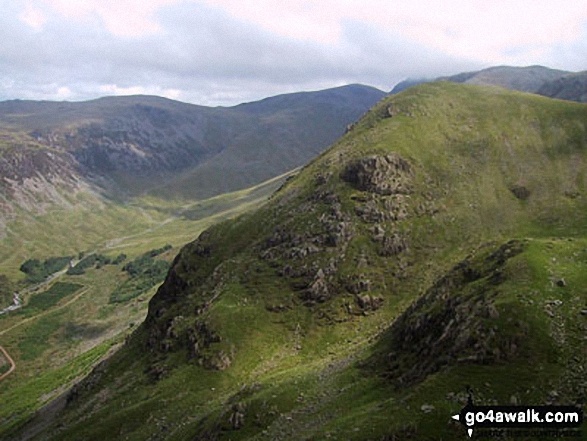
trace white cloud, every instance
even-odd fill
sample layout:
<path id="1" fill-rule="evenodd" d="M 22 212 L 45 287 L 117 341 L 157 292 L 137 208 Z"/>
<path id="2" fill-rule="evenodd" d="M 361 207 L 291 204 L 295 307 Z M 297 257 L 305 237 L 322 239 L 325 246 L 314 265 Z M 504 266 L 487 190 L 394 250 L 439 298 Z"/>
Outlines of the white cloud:
<path id="1" fill-rule="evenodd" d="M 318 1 L 230 0 L 4 0 L 0 20 L 0 98 L 78 99 L 93 98 L 107 94 L 155 94 L 202 104 L 231 104 L 286 92 L 331 87 L 346 83 L 364 83 L 388 90 L 397 82 L 407 77 L 432 77 L 501 64 L 525 65 L 542 64 L 569 70 L 585 70 L 587 57 L 587 12 L 583 0 L 566 0 L 564 4 L 541 0 L 527 1 L 446 0 L 442 2 L 371 0 L 322 0 Z"/>
<path id="2" fill-rule="evenodd" d="M 57 96 L 56 100 L 57 99 L 65 100 L 72 97 L 73 94 L 70 88 L 65 86 L 61 86 L 63 87 L 58 87 L 56 96 Z"/>
<path id="3" fill-rule="evenodd" d="M 379 27 L 391 33 L 402 35 L 453 56 L 470 58 L 486 63 L 513 62 L 502 54 L 508 47 L 534 44 L 549 45 L 563 42 L 570 43 L 580 38 L 582 26 L 587 20 L 587 10 L 584 0 L 566 0 L 562 3 L 549 0 L 446 0 L 434 2 L 427 0 L 394 1 L 384 0 L 364 0 L 360 2 L 352 0 L 293 0 L 244 2 L 240 0 L 202 0 L 209 4 L 222 8 L 234 16 L 247 20 L 275 33 L 284 36 L 333 44 L 340 41 L 344 21 L 353 20 Z"/>
<path id="4" fill-rule="evenodd" d="M 104 95 L 114 95 L 118 96 L 133 95 L 155 95 L 177 100 L 181 99 L 182 95 L 181 91 L 177 89 L 164 89 L 157 87 L 131 86 L 127 87 L 120 87 L 115 84 L 105 84 L 98 86 L 99 92 Z"/>
<path id="5" fill-rule="evenodd" d="M 41 10 L 35 7 L 30 4 L 27 4 L 25 10 L 19 15 L 19 19 L 30 27 L 38 31 L 42 29 L 47 19 Z"/>
<path id="6" fill-rule="evenodd" d="M 99 17 L 106 27 L 113 35 L 123 37 L 137 37 L 162 32 L 161 28 L 153 18 L 153 14 L 158 8 L 178 2 L 176 0 L 36 0 L 42 2 L 46 7 L 50 7 L 55 13 L 72 20 L 85 21 L 90 20 L 95 17 Z"/>

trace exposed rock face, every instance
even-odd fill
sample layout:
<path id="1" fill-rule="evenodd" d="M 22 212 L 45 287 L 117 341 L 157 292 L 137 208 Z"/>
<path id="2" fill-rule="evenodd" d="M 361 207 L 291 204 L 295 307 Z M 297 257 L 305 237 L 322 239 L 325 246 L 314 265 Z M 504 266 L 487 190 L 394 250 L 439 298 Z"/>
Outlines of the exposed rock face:
<path id="1" fill-rule="evenodd" d="M 221 371 L 228 369 L 232 364 L 232 359 L 235 353 L 229 354 L 223 350 L 221 350 L 204 360 L 204 366 L 210 369 Z"/>
<path id="2" fill-rule="evenodd" d="M 232 412 L 230 416 L 229 421 L 233 429 L 237 430 L 241 428 L 244 424 L 245 414 L 246 410 L 246 406 L 241 403 L 235 403 L 232 408 Z"/>
<path id="3" fill-rule="evenodd" d="M 384 236 L 381 242 L 381 247 L 379 251 L 379 255 L 388 257 L 397 255 L 409 249 L 407 242 L 403 237 L 396 233 L 389 236 Z"/>
<path id="4" fill-rule="evenodd" d="M 305 294 L 303 298 L 311 302 L 319 302 L 321 303 L 329 299 L 330 295 L 327 282 L 326 277 L 322 269 L 319 269 L 313 281 L 310 285 Z"/>
<path id="5" fill-rule="evenodd" d="M 407 386 L 421 380 L 445 366 L 456 363 L 487 363 L 507 359 L 515 354 L 526 331 L 523 324 L 519 324 L 518 333 L 508 334 L 507 338 L 498 335 L 491 321 L 486 322 L 483 318 L 499 318 L 500 312 L 493 303 L 493 296 L 497 295 L 495 288 L 504 281 L 502 273 L 506 261 L 523 251 L 524 245 L 518 241 L 511 241 L 499 248 L 483 260 L 465 260 L 440 279 L 417 301 L 404 312 L 394 323 L 388 332 L 390 337 L 390 350 L 384 356 L 387 360 L 388 371 L 384 374 L 398 383 L 398 385 Z M 473 282 L 477 282 L 475 290 L 472 295 L 463 295 L 460 291 Z M 484 284 L 479 284 L 480 279 L 485 279 Z"/>
<path id="6" fill-rule="evenodd" d="M 380 156 L 372 155 L 361 159 L 350 164 L 341 174 L 341 178 L 345 181 L 350 183 L 359 190 L 370 192 L 382 195 L 401 194 L 409 194 L 411 191 L 408 182 L 413 173 L 411 165 L 407 161 L 396 154 L 391 154 L 384 156 Z"/>
<path id="7" fill-rule="evenodd" d="M 370 291 L 372 288 L 372 282 L 363 275 L 361 274 L 358 279 L 359 280 L 354 280 L 346 284 L 346 288 L 350 293 L 357 294 Z"/>
<path id="8" fill-rule="evenodd" d="M 188 287 L 188 283 L 184 280 L 180 274 L 185 268 L 185 262 L 181 258 L 181 253 L 176 256 L 173 262 L 164 282 L 157 291 L 157 296 L 152 298 L 149 305 L 149 311 L 146 319 L 146 323 L 153 326 L 153 338 L 156 340 L 160 335 L 164 335 L 166 329 L 158 329 L 155 336 L 155 324 L 157 324 L 157 319 L 162 316 L 169 305 L 175 303 L 182 295 Z"/>
<path id="9" fill-rule="evenodd" d="M 360 308 L 364 310 L 364 311 L 369 310 L 375 310 L 379 308 L 383 303 L 383 298 L 379 296 L 372 296 L 367 294 L 363 295 L 357 296 L 357 302 Z"/>
<path id="10" fill-rule="evenodd" d="M 328 173 L 315 173 L 316 190 L 303 195 L 292 192 L 288 200 L 295 199 L 295 210 L 283 216 L 279 202 L 275 204 L 273 215 L 278 222 L 269 222 L 263 236 L 247 246 L 256 253 L 260 268 L 271 269 L 288 284 L 294 295 L 288 299 L 267 299 L 265 309 L 273 313 L 283 313 L 300 304 L 316 309 L 319 319 L 330 322 L 350 319 L 352 315 L 367 315 L 381 307 L 384 301 L 378 276 L 367 275 L 368 271 L 359 272 L 346 268 L 347 251 L 356 234 L 365 234 L 368 241 L 370 229 L 380 256 L 391 258 L 409 252 L 408 237 L 398 233 L 392 224 L 407 218 L 412 211 L 410 194 L 413 177 L 412 165 L 395 154 L 384 156 L 370 156 L 354 162 L 347 167 L 343 178 L 363 192 L 355 196 L 358 204 L 349 204 L 334 190 L 338 177 Z M 186 246 L 174 261 L 165 281 L 151 301 L 146 322 L 147 344 L 154 357 L 165 357 L 167 353 L 179 350 L 185 351 L 190 360 L 208 369 L 221 370 L 230 368 L 234 357 L 228 341 L 222 341 L 221 335 L 209 327 L 208 314 L 217 298 L 222 295 L 224 281 L 233 280 L 245 287 L 252 278 L 255 265 L 246 270 L 229 273 L 225 250 L 219 249 L 218 240 L 212 230 L 200 235 L 197 240 Z M 186 318 L 171 317 L 178 301 L 190 298 L 190 310 L 186 310 Z M 403 258 L 394 259 L 392 274 L 403 271 Z M 367 269 L 368 261 L 364 258 L 357 260 L 357 265 Z M 365 228 L 361 222 L 376 224 L 371 228 Z M 345 273 L 339 272 L 345 264 Z M 356 260 L 354 249 L 351 257 Z"/>
<path id="11" fill-rule="evenodd" d="M 384 156 L 370 156 L 351 162 L 339 176 L 363 192 L 351 196 L 355 203 L 344 207 L 340 197 L 327 186 L 333 177 L 330 173 L 316 173 L 315 180 L 318 187 L 314 193 L 297 205 L 297 213 L 304 215 L 319 212 L 318 223 L 314 220 L 301 229 L 297 226 L 288 227 L 287 223 L 278 225 L 260 247 L 259 257 L 280 268 L 277 273 L 282 277 L 290 279 L 292 288 L 307 306 L 328 302 L 339 294 L 360 294 L 372 290 L 375 284 L 367 278 L 348 278 L 338 275 L 339 264 L 345 259 L 345 251 L 359 230 L 358 221 L 376 224 L 371 230 L 373 234 L 372 239 L 379 243 L 379 256 L 392 257 L 409 251 L 408 238 L 398 233 L 388 233 L 382 225 L 407 219 L 413 210 L 410 206 L 410 195 L 414 172 L 412 166 L 397 154 L 391 154 Z M 362 311 L 378 309 L 384 299 L 363 294 L 356 302 Z M 279 310 L 271 304 L 271 311 Z"/>
<path id="12" fill-rule="evenodd" d="M 188 340 L 190 347 L 190 358 L 201 358 L 203 350 L 209 348 L 212 343 L 220 342 L 221 338 L 203 321 L 196 321 L 193 327 L 188 328 L 187 335 L 188 333 Z"/>
<path id="13" fill-rule="evenodd" d="M 341 88 L 309 93 L 284 95 L 228 108 L 203 107 L 157 97 L 142 96 L 126 97 L 108 97 L 80 103 L 39 102 L 14 100 L 0 102 L 0 147 L 25 138 L 27 145 L 68 153 L 87 173 L 108 178 L 119 197 L 122 192 L 135 193 L 135 185 L 128 185 L 128 179 L 138 179 L 140 191 L 167 184 L 170 176 L 187 169 L 197 170 L 197 177 L 190 175 L 191 187 L 183 186 L 169 190 L 206 197 L 250 186 L 285 172 L 305 163 L 341 136 L 345 126 L 353 122 L 386 94 L 382 91 L 362 86 L 345 86 Z M 219 170 L 235 172 L 233 179 L 213 182 Z M 215 157 L 214 164 L 207 161 Z"/>
<path id="14" fill-rule="evenodd" d="M 102 205 L 102 199 L 94 185 L 87 179 L 82 179 L 80 173 L 80 167 L 76 160 L 68 153 L 24 146 L 13 145 L 13 148 L 0 152 L 0 238 L 2 234 L 2 226 L 5 221 L 11 218 L 17 208 L 35 215 L 44 214 L 48 208 L 57 206 L 66 209 L 74 207 L 78 193 L 84 193 L 88 196 L 92 195 L 97 207 Z"/>
<path id="15" fill-rule="evenodd" d="M 358 203 L 355 207 L 355 212 L 364 222 L 371 223 L 378 223 L 388 221 L 397 221 L 405 219 L 409 216 L 408 209 L 408 196 L 398 194 L 386 196 L 374 195 L 370 198 L 356 198 Z"/>

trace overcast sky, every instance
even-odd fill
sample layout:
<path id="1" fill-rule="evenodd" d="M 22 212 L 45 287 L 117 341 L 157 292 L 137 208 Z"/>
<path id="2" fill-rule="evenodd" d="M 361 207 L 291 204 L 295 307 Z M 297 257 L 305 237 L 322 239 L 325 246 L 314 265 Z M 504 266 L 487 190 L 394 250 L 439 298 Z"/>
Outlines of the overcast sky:
<path id="1" fill-rule="evenodd" d="M 286 92 L 318 89 L 353 83 L 368 84 L 387 91 L 405 77 L 432 77 L 503 64 L 521 66 L 539 64 L 572 71 L 587 70 L 587 3 L 583 0 L 546 1 L 542 0 L 408 0 L 321 0 L 317 1 L 231 0 L 1 0 L 0 8 L 0 100 L 17 98 L 26 99 L 81 100 L 107 95 L 153 94 L 204 105 L 229 105 Z"/>

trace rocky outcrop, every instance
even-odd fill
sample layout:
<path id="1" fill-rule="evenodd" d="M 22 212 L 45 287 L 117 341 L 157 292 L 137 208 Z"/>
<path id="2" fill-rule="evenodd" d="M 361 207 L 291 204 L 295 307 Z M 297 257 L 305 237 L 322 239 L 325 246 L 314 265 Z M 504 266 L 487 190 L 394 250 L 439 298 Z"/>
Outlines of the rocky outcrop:
<path id="1" fill-rule="evenodd" d="M 237 430 L 243 427 L 244 423 L 246 410 L 246 406 L 242 403 L 237 403 L 232 406 L 232 412 L 229 418 L 229 422 L 233 429 Z"/>
<path id="2" fill-rule="evenodd" d="M 382 238 L 381 242 L 381 246 L 378 252 L 381 256 L 389 257 L 391 256 L 395 256 L 409 249 L 406 239 L 397 233 L 393 233 L 392 235 L 387 235 Z"/>
<path id="3" fill-rule="evenodd" d="M 309 303 L 312 304 L 316 302 L 322 303 L 330 298 L 330 293 L 328 287 L 328 283 L 326 279 L 326 275 L 322 269 L 319 269 L 310 285 L 302 297 L 305 300 Z"/>
<path id="4" fill-rule="evenodd" d="M 189 327 L 187 331 L 190 354 L 190 358 L 202 361 L 203 353 L 205 349 L 209 348 L 212 343 L 216 343 L 221 341 L 221 337 L 216 332 L 211 329 L 206 322 L 199 320 L 195 322 L 193 327 Z"/>
<path id="5" fill-rule="evenodd" d="M 374 296 L 367 294 L 357 296 L 357 303 L 360 308 L 364 311 L 375 310 L 379 309 L 383 303 L 383 297 L 379 296 Z"/>
<path id="6" fill-rule="evenodd" d="M 381 195 L 404 194 L 409 194 L 411 191 L 409 181 L 413 173 L 412 167 L 410 163 L 397 154 L 391 154 L 384 156 L 371 155 L 358 160 L 348 165 L 341 174 L 341 178 L 352 185 L 359 190 L 374 193 Z"/>
<path id="7" fill-rule="evenodd" d="M 507 261 L 523 251 L 524 243 L 511 240 L 484 258 L 468 259 L 455 266 L 450 272 L 436 281 L 430 289 L 407 309 L 394 323 L 388 331 L 387 346 L 371 362 L 382 363 L 387 367 L 384 375 L 394 381 L 397 385 L 408 386 L 449 365 L 457 363 L 489 363 L 508 359 L 515 356 L 528 331 L 525 324 L 519 323 L 516 331 L 501 336 L 493 321 L 500 316 L 500 310 L 494 305 L 494 298 L 498 293 L 495 287 L 504 282 L 503 269 Z M 468 289 L 467 295 L 462 294 Z"/>
<path id="8" fill-rule="evenodd" d="M 89 179 L 83 178 L 80 172 L 80 166 L 74 158 L 68 153 L 36 147 L 30 147 L 25 145 L 13 144 L 11 148 L 0 152 L 0 237 L 2 236 L 3 225 L 6 221 L 11 219 L 18 210 L 22 210 L 30 214 L 37 215 L 45 214 L 50 208 L 70 209 L 75 207 L 78 202 L 77 197 L 80 193 L 84 193 L 87 201 L 93 200 L 96 207 L 103 206 L 103 200 L 98 191 L 98 187 Z"/>

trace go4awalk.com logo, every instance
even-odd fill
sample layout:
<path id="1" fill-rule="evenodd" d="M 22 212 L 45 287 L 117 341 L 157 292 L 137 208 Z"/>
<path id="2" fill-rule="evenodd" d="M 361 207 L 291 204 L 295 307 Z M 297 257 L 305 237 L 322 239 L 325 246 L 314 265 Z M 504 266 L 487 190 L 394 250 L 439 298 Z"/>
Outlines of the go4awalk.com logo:
<path id="1" fill-rule="evenodd" d="M 465 426 L 469 437 L 473 437 L 474 429 L 519 429 L 547 431 L 560 431 L 566 429 L 575 429 L 580 427 L 583 422 L 583 410 L 573 406 L 475 406 L 470 395 L 467 405 L 457 414 L 451 417 Z"/>

